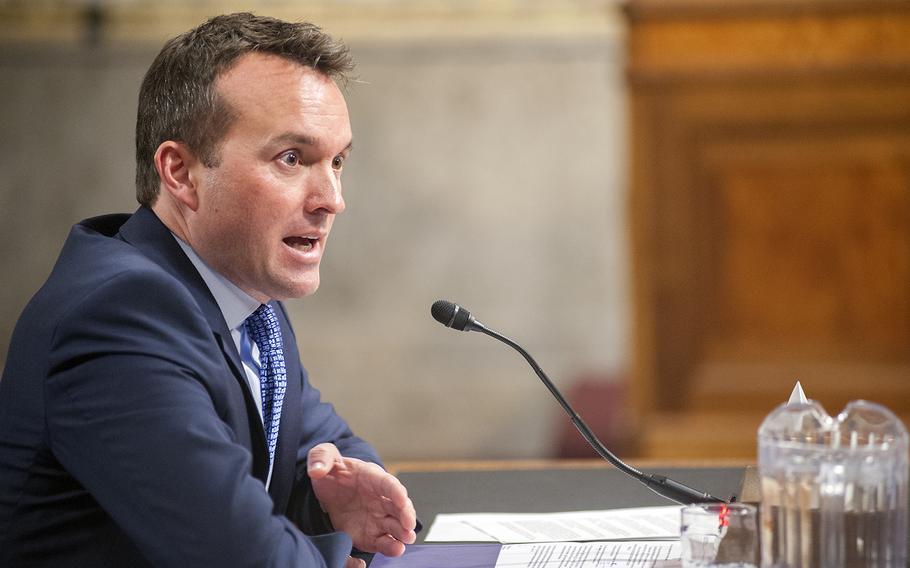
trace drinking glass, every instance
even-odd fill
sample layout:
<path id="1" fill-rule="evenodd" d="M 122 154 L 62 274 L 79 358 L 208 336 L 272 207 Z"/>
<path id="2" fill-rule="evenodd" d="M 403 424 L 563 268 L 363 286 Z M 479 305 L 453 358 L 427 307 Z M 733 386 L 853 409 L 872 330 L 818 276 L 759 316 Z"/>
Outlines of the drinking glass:
<path id="1" fill-rule="evenodd" d="M 759 549 L 756 507 L 747 504 L 701 503 L 683 507 L 681 511 L 681 555 L 683 568 L 712 567 L 736 567 L 751 568 L 757 566 Z"/>

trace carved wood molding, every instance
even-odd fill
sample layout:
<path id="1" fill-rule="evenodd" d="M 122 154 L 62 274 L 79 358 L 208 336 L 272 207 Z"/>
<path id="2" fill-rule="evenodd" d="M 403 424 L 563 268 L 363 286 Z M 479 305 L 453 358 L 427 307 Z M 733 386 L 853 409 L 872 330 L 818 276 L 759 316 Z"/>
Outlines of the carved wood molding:
<path id="1" fill-rule="evenodd" d="M 796 76 L 802 74 L 910 73 L 910 1 L 832 1 L 808 0 L 792 2 L 718 2 L 714 1 L 658 3 L 640 0 L 629 3 L 626 8 L 632 32 L 629 37 L 629 71 L 634 82 L 669 81 L 690 78 L 701 80 L 738 79 L 750 76 L 759 80 L 770 76 Z"/>

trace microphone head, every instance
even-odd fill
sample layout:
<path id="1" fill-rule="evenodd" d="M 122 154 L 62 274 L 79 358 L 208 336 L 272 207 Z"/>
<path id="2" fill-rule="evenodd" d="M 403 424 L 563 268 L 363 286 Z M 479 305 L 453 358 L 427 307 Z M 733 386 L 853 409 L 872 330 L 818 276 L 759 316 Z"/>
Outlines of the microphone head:
<path id="1" fill-rule="evenodd" d="M 434 319 L 446 326 L 458 330 L 465 331 L 474 320 L 469 312 L 451 301 L 445 300 L 437 300 L 431 307 L 431 313 Z"/>

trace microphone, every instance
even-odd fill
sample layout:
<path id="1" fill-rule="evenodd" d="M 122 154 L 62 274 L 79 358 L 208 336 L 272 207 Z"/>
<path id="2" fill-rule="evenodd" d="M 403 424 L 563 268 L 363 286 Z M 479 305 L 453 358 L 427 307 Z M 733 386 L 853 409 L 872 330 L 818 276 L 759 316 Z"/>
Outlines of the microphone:
<path id="1" fill-rule="evenodd" d="M 607 449 L 565 399 L 535 360 L 519 345 L 512 340 L 486 327 L 474 318 L 469 311 L 448 300 L 438 300 L 430 307 L 433 318 L 447 327 L 462 331 L 478 331 L 499 340 L 519 352 L 530 365 L 537 375 L 564 410 L 583 437 L 598 455 L 617 468 L 645 485 L 655 493 L 683 505 L 705 502 L 727 503 L 724 500 L 697 490 L 664 476 L 656 474 L 644 473 L 620 460 L 617 456 Z"/>

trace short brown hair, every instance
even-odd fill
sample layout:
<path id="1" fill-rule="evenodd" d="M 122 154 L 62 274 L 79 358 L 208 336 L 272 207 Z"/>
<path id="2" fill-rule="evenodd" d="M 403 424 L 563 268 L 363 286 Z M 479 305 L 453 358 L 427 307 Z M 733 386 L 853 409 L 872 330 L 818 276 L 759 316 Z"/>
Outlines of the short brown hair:
<path id="1" fill-rule="evenodd" d="M 157 199 L 160 181 L 153 160 L 158 146 L 166 140 L 182 142 L 208 167 L 218 166 L 218 144 L 235 117 L 227 104 L 217 93 L 214 86 L 216 79 L 225 72 L 243 55 L 254 52 L 278 55 L 314 69 L 333 79 L 344 79 L 353 68 L 353 61 L 347 47 L 311 23 L 292 23 L 248 13 L 237 13 L 215 17 L 166 43 L 148 70 L 140 87 L 136 131 L 136 193 L 139 204 L 151 207 Z"/>

